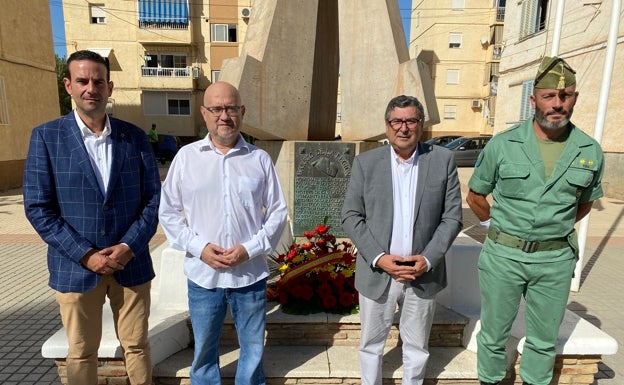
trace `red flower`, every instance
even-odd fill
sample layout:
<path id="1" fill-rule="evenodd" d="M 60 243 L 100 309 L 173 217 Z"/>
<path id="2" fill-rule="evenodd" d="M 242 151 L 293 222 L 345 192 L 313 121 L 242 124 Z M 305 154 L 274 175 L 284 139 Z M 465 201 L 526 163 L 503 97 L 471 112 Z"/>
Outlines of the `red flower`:
<path id="1" fill-rule="evenodd" d="M 324 297 L 322 301 L 323 303 L 323 307 L 328 310 L 334 309 L 337 305 L 338 304 L 336 298 L 332 296 L 327 296 L 329 297 Z"/>
<path id="2" fill-rule="evenodd" d="M 313 231 L 307 231 L 303 232 L 303 235 L 307 238 L 309 239 L 314 238 L 315 234 Z"/>
<path id="3" fill-rule="evenodd" d="M 279 301 L 281 305 L 285 305 L 288 303 L 289 299 L 288 295 L 286 291 L 281 291 L 279 295 Z"/>
<path id="4" fill-rule="evenodd" d="M 327 297 L 333 297 L 333 291 L 331 287 L 328 283 L 321 283 L 316 290 L 317 294 L 324 300 Z"/>
<path id="5" fill-rule="evenodd" d="M 290 251 L 289 252 L 286 258 L 288 261 L 292 260 L 297 254 L 297 250 L 295 249 L 294 249 Z"/>
<path id="6" fill-rule="evenodd" d="M 314 246 L 312 243 L 306 243 L 301 245 L 302 250 L 307 251 L 311 250 Z"/>
<path id="7" fill-rule="evenodd" d="M 341 306 L 346 308 L 351 307 L 354 303 L 354 301 L 353 294 L 347 292 L 343 292 L 339 297 L 339 301 Z"/>
<path id="8" fill-rule="evenodd" d="M 329 227 L 327 225 L 323 224 L 322 225 L 318 225 L 315 229 L 316 233 L 321 234 L 325 234 L 329 229 Z"/>
<path id="9" fill-rule="evenodd" d="M 326 240 L 320 239 L 316 242 L 316 246 L 320 248 L 324 248 L 327 244 Z"/>

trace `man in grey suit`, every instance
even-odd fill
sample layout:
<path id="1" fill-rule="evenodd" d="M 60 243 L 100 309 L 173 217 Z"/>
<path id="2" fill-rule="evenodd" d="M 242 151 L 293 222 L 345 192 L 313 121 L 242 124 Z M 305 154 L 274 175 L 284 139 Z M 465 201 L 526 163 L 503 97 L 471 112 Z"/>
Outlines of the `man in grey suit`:
<path id="1" fill-rule="evenodd" d="M 382 359 L 387 336 L 393 321 L 398 304 L 400 312 L 399 329 L 402 342 L 403 358 L 403 385 L 419 385 L 423 383 L 428 355 L 428 339 L 435 309 L 435 294 L 446 286 L 445 254 L 462 228 L 460 185 L 452 152 L 442 147 L 419 143 L 423 128 L 424 108 L 415 97 L 401 95 L 390 100 L 385 113 L 386 133 L 390 145 L 365 152 L 355 158 L 342 211 L 342 226 L 358 249 L 355 284 L 360 295 L 361 341 L 359 349 L 362 385 L 382 385 Z"/>

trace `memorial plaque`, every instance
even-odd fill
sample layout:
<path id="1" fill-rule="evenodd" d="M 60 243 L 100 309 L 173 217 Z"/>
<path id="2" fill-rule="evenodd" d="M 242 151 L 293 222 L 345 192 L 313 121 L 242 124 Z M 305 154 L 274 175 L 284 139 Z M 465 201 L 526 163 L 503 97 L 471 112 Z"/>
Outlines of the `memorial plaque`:
<path id="1" fill-rule="evenodd" d="M 338 237 L 346 237 L 340 223 L 340 214 L 346 191 L 355 154 L 355 144 L 339 142 L 296 142 L 295 148 L 294 209 L 293 228 L 295 236 L 301 236 L 304 231 L 310 231 L 323 222 L 324 218 L 328 217 L 328 224 L 331 228 L 331 232 Z"/>

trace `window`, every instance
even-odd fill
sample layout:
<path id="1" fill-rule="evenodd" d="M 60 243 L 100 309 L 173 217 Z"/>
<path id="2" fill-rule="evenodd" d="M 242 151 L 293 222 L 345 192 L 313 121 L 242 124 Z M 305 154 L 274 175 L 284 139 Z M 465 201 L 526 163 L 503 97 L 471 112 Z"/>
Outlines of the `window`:
<path id="1" fill-rule="evenodd" d="M 455 69 L 451 70 L 447 70 L 446 75 L 446 84 L 459 84 L 459 70 L 453 70 Z"/>
<path id="2" fill-rule="evenodd" d="M 190 71 L 187 65 L 187 56 L 184 54 L 165 54 L 147 53 L 145 57 L 145 65 L 142 69 L 142 76 L 190 76 Z"/>
<path id="3" fill-rule="evenodd" d="M 532 35 L 545 29 L 548 4 L 548 0 L 524 0 L 522 4 L 521 24 L 520 25 L 520 38 L 526 37 Z"/>
<path id="4" fill-rule="evenodd" d="M 181 115 L 190 116 L 190 100 L 186 99 L 176 99 L 172 98 L 168 100 L 168 115 Z"/>
<path id="5" fill-rule="evenodd" d="M 142 98 L 143 113 L 147 116 L 163 115 L 166 116 L 190 116 L 191 106 L 190 99 L 191 101 L 190 93 L 186 92 L 151 92 L 147 91 L 143 93 Z"/>
<path id="6" fill-rule="evenodd" d="M 218 81 L 219 81 L 220 74 L 220 70 L 213 70 L 211 73 L 211 82 L 214 83 Z"/>
<path id="7" fill-rule="evenodd" d="M 457 106 L 455 105 L 444 105 L 444 119 L 447 120 L 455 120 L 456 118 L 456 114 Z"/>
<path id="8" fill-rule="evenodd" d="M 8 125 L 9 123 L 8 108 L 7 97 L 4 80 L 4 77 L 0 77 L 0 125 Z"/>
<path id="9" fill-rule="evenodd" d="M 452 0 L 451 6 L 452 10 L 464 10 L 465 6 L 465 0 Z"/>
<path id="10" fill-rule="evenodd" d="M 534 114 L 534 110 L 531 105 L 530 100 L 530 96 L 533 92 L 534 80 L 530 80 L 522 82 L 522 91 L 519 120 L 524 121 L 531 117 Z"/>
<path id="11" fill-rule="evenodd" d="M 236 24 L 211 24 L 211 42 L 237 42 L 237 33 Z"/>
<path id="12" fill-rule="evenodd" d="M 462 40 L 462 34 L 460 33 L 450 33 L 449 36 L 449 48 L 453 49 L 456 48 L 461 48 Z"/>
<path id="13" fill-rule="evenodd" d="M 99 5 L 91 5 L 90 8 L 90 12 L 91 24 L 104 24 L 106 21 L 106 12 L 103 4 Z"/>

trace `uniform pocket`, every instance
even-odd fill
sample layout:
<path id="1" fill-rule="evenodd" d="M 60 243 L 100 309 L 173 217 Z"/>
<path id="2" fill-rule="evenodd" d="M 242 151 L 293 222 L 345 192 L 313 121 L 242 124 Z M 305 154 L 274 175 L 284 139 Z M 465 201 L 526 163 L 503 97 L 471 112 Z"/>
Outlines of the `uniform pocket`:
<path id="1" fill-rule="evenodd" d="M 499 168 L 499 173 L 500 181 L 498 182 L 498 186 L 502 195 L 509 197 L 516 198 L 522 197 L 527 195 L 527 191 L 524 190 L 530 185 L 526 183 L 531 173 L 529 164 L 501 164 Z"/>
<path id="2" fill-rule="evenodd" d="M 564 175 L 565 181 L 561 186 L 562 191 L 558 194 L 562 202 L 573 203 L 579 199 L 583 192 L 592 182 L 594 175 L 592 170 L 576 168 L 569 168 Z"/>

